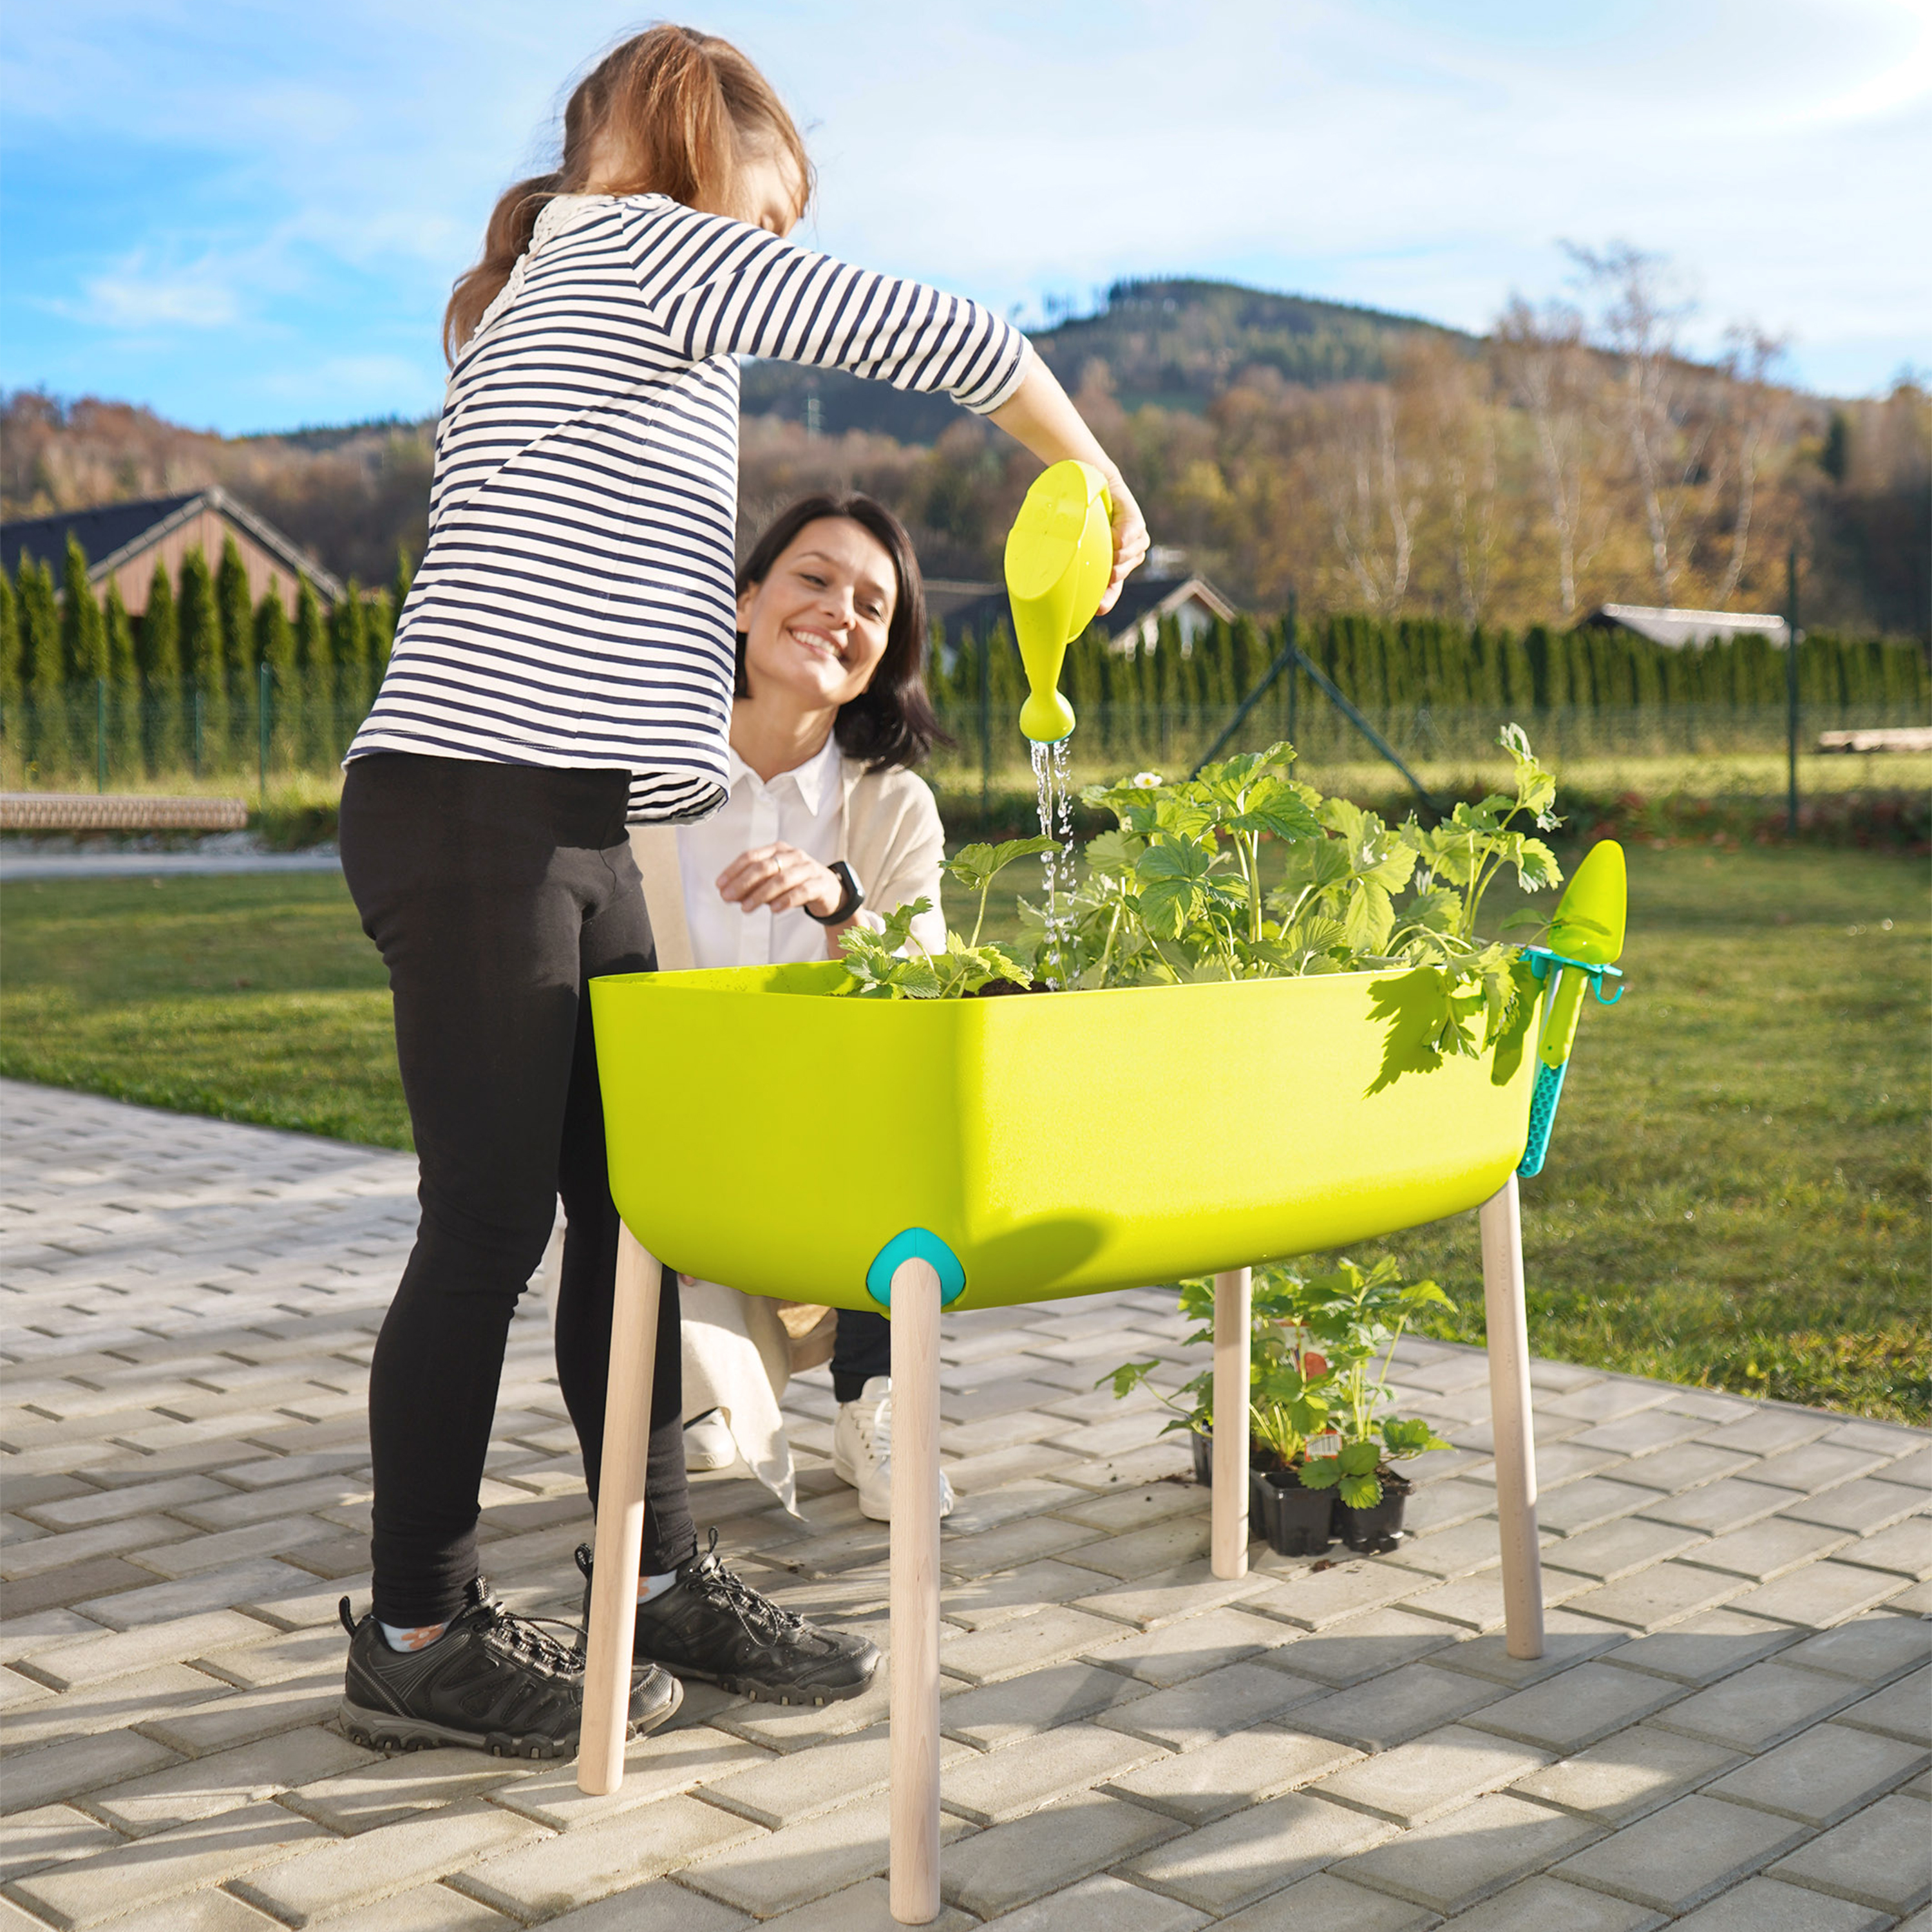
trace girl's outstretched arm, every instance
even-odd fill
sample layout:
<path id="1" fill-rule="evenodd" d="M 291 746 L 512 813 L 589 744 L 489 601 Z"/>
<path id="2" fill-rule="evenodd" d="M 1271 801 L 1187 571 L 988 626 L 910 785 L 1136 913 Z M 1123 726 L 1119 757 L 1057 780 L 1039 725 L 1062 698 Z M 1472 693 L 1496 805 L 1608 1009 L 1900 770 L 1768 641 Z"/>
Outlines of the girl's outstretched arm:
<path id="1" fill-rule="evenodd" d="M 1144 518 L 1124 480 L 1048 367 L 1028 344 L 1025 347 L 1020 383 L 1007 400 L 989 412 L 989 418 L 1046 463 L 1072 458 L 1090 463 L 1106 475 L 1112 505 L 1113 566 L 1108 584 L 1099 608 L 1102 614 L 1112 608 L 1124 579 L 1143 560 L 1150 544 Z"/>

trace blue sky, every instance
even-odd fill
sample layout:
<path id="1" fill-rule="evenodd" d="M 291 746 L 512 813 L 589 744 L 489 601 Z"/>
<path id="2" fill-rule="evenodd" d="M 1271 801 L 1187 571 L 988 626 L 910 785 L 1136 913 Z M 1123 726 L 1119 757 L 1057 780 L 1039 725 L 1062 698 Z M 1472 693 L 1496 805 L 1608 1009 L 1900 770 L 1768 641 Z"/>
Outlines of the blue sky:
<path id="1" fill-rule="evenodd" d="M 722 0 L 682 16 L 735 40 L 765 67 L 807 129 L 822 178 L 810 239 L 850 259 L 938 281 L 1037 319 L 1048 295 L 1077 299 L 1124 274 L 1190 273 L 1378 305 L 1481 329 L 1514 290 L 1538 298 L 1564 291 L 1562 242 L 1628 241 L 1672 258 L 1702 347 L 1740 320 L 1790 337 L 1792 376 L 1834 394 L 1881 391 L 1903 364 L 1932 368 L 1932 4 L 1905 0 L 1042 0 L 933 8 L 868 0 Z M 434 412 L 440 397 L 438 318 L 499 190 L 543 160 L 568 82 L 604 45 L 650 18 L 602 0 L 45 0 L 10 9 L 0 81 L 0 383 L 125 398 L 227 433 Z"/>

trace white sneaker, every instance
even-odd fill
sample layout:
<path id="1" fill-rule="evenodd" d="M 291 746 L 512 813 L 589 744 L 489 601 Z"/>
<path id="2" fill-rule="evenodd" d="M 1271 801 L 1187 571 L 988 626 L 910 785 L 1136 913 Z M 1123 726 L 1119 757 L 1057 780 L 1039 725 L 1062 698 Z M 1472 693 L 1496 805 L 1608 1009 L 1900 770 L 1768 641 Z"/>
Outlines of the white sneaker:
<path id="1" fill-rule="evenodd" d="M 836 1474 L 858 1490 L 862 1514 L 873 1520 L 890 1521 L 891 1513 L 892 1382 L 889 1376 L 869 1378 L 859 1400 L 839 1404 L 833 1435 L 832 1461 Z M 953 1490 L 943 1468 L 940 1473 L 939 1516 L 949 1516 L 956 1504 Z"/>
<path id="2" fill-rule="evenodd" d="M 739 1460 L 737 1444 L 721 1412 L 714 1407 L 686 1424 L 683 1432 L 686 1464 L 688 1472 L 728 1468 Z"/>

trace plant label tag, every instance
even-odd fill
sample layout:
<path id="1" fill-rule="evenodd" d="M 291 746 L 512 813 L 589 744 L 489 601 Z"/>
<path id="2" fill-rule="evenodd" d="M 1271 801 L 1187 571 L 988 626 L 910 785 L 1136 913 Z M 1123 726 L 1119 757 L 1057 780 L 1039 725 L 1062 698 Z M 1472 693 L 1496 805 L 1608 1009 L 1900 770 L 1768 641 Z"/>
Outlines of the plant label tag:
<path id="1" fill-rule="evenodd" d="M 1306 1438 L 1305 1454 L 1310 1458 L 1330 1458 L 1339 1456 L 1342 1446 L 1342 1438 L 1337 1432 L 1328 1432 Z"/>

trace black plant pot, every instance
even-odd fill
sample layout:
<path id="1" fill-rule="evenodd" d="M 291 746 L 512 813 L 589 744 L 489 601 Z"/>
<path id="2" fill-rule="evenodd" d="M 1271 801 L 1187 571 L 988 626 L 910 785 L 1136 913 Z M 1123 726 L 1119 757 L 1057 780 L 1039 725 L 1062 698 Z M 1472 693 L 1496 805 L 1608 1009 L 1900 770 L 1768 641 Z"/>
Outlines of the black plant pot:
<path id="1" fill-rule="evenodd" d="M 1194 1480 L 1202 1486 L 1212 1486 L 1212 1432 L 1192 1429 L 1189 1431 Z"/>
<path id="2" fill-rule="evenodd" d="M 1412 1486 L 1406 1478 L 1385 1468 L 1378 1472 L 1382 1492 L 1380 1502 L 1369 1508 L 1355 1508 L 1337 1503 L 1336 1510 L 1342 1541 L 1352 1550 L 1371 1553 L 1389 1550 L 1396 1547 L 1402 1534 L 1406 1503 Z"/>
<path id="3" fill-rule="evenodd" d="M 1334 1492 L 1304 1488 L 1293 1473 L 1251 1472 L 1250 1515 L 1273 1551 L 1284 1556 L 1319 1556 L 1328 1550 L 1334 1540 Z"/>

